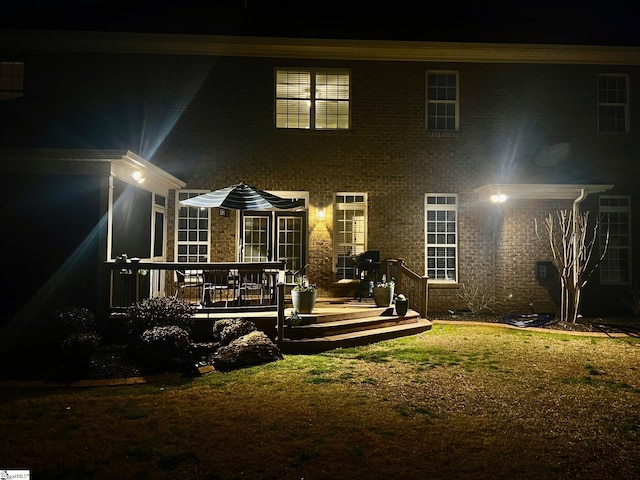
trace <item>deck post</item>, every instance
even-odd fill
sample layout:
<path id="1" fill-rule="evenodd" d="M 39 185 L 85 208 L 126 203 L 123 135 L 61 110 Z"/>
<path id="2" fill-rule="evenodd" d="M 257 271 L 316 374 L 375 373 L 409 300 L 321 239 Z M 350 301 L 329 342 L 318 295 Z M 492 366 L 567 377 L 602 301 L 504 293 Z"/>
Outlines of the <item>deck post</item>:
<path id="1" fill-rule="evenodd" d="M 276 285 L 277 311 L 277 346 L 280 350 L 283 343 L 285 308 L 285 284 L 280 281 Z"/>

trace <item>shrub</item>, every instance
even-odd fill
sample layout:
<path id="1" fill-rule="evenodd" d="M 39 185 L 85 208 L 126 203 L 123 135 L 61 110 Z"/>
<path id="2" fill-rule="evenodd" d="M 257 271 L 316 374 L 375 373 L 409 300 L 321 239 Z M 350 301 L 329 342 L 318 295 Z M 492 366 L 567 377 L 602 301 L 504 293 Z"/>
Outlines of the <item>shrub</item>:
<path id="1" fill-rule="evenodd" d="M 89 332 L 87 333 L 72 333 L 60 342 L 60 347 L 63 354 L 67 361 L 82 363 L 89 360 L 91 356 L 96 350 L 100 343 L 100 336 L 94 332 Z"/>
<path id="2" fill-rule="evenodd" d="M 78 364 L 88 364 L 91 356 L 96 350 L 100 343 L 101 339 L 96 330 L 96 324 L 94 314 L 86 308 L 70 307 L 56 312 L 50 325 L 50 331 L 49 336 L 53 347 L 59 354 L 63 363 Z"/>
<path id="3" fill-rule="evenodd" d="M 474 314 L 478 314 L 484 310 L 493 311 L 492 307 L 496 302 L 495 298 L 487 295 L 481 292 L 478 286 L 473 287 L 468 287 L 464 284 L 461 284 L 461 291 L 458 295 L 464 302 L 469 310 Z"/>
<path id="4" fill-rule="evenodd" d="M 56 311 L 44 332 L 48 335 L 48 343 L 56 366 L 54 375 L 58 378 L 70 379 L 80 377 L 88 370 L 91 364 L 91 359 L 101 342 L 101 338 L 96 331 L 96 324 L 94 314 L 86 308 L 71 307 Z"/>
<path id="5" fill-rule="evenodd" d="M 190 340 L 189 332 L 180 327 L 174 325 L 172 326 L 159 326 L 146 330 L 142 333 L 140 338 L 141 346 L 140 353 L 145 362 L 157 366 L 165 366 L 179 360 L 187 359 Z"/>
<path id="6" fill-rule="evenodd" d="M 136 343 L 140 340 L 142 333 L 155 327 L 160 327 L 177 326 L 184 330 L 190 334 L 193 323 L 192 315 L 195 309 L 186 301 L 172 297 L 160 297 L 154 298 L 146 299 L 133 305 L 128 311 L 125 323 L 125 331 L 131 342 Z"/>
<path id="7" fill-rule="evenodd" d="M 60 310 L 55 313 L 51 324 L 54 334 L 57 338 L 65 338 L 72 334 L 95 332 L 96 328 L 95 318 L 92 312 L 85 308 L 72 307 Z"/>
<path id="8" fill-rule="evenodd" d="M 256 330 L 255 324 L 247 320 L 241 319 L 223 319 L 215 322 L 213 329 L 213 340 L 223 345 L 227 345 L 232 341 Z"/>

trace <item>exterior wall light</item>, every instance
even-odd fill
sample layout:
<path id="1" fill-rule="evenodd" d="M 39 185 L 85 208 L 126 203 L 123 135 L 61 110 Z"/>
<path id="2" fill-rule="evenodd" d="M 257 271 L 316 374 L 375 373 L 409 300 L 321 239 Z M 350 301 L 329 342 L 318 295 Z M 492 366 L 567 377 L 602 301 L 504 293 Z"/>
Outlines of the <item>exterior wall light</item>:
<path id="1" fill-rule="evenodd" d="M 325 210 L 323 209 L 318 209 L 317 212 L 317 218 L 320 220 L 324 220 L 325 216 Z"/>
<path id="2" fill-rule="evenodd" d="M 503 203 L 507 200 L 507 196 L 504 194 L 493 194 L 495 195 L 491 195 L 490 200 L 493 204 L 494 203 L 498 204 Z"/>
<path id="3" fill-rule="evenodd" d="M 141 172 L 137 170 L 132 173 L 132 177 L 140 184 L 142 184 L 145 180 L 145 178 Z"/>

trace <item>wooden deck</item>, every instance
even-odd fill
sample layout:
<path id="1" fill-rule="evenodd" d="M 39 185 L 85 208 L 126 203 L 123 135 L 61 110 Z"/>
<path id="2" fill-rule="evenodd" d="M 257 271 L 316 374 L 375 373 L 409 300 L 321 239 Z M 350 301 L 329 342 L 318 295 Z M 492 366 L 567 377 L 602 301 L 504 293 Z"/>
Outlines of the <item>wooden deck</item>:
<path id="1" fill-rule="evenodd" d="M 432 323 L 411 309 L 405 316 L 397 316 L 393 307 L 376 307 L 372 300 L 365 298 L 360 301 L 344 298 L 320 298 L 316 303 L 312 314 L 301 314 L 302 324 L 294 327 L 285 326 L 280 349 L 285 353 L 314 353 L 334 349 L 374 343 L 382 340 L 420 333 L 431 329 Z M 272 338 L 276 338 L 277 311 L 226 311 L 213 310 L 205 308 L 199 308 L 195 315 L 194 337 L 204 341 L 211 333 L 213 325 L 216 320 L 228 318 L 243 318 L 254 322 L 257 327 Z M 288 305 L 285 309 L 285 315 L 293 309 Z"/>

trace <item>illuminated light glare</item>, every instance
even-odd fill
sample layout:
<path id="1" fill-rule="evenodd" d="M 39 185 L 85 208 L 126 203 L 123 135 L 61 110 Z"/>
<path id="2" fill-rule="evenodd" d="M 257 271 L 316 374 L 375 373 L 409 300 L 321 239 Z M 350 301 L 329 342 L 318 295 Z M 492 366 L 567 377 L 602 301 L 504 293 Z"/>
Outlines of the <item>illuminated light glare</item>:
<path id="1" fill-rule="evenodd" d="M 140 184 L 142 184 L 145 180 L 145 178 L 140 171 L 136 171 L 132 173 L 132 177 Z"/>
<path id="2" fill-rule="evenodd" d="M 507 200 L 507 196 L 504 194 L 495 194 L 490 197 L 490 201 L 493 203 L 503 203 Z"/>
<path id="3" fill-rule="evenodd" d="M 317 218 L 321 220 L 325 218 L 325 213 L 324 209 L 319 209 L 317 212 Z"/>

